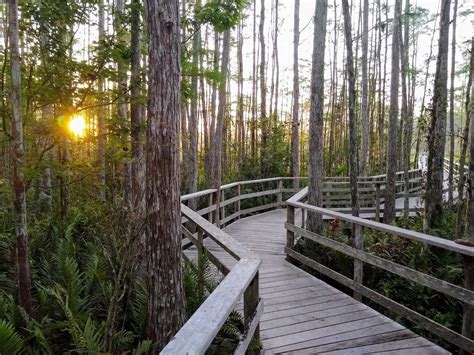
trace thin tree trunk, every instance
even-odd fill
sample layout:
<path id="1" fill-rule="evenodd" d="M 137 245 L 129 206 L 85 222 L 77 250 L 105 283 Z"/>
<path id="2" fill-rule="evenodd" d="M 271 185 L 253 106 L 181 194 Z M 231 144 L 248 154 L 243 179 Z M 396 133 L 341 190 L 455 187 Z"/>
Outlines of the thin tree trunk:
<path id="1" fill-rule="evenodd" d="M 410 4 L 409 0 L 406 0 L 405 5 L 404 28 L 404 39 L 400 43 L 402 71 L 401 70 L 402 88 L 402 120 L 404 121 L 403 128 L 403 146 L 402 148 L 403 162 L 402 166 L 404 170 L 404 207 L 405 227 L 408 227 L 409 207 L 409 197 L 410 195 L 409 190 L 410 186 L 409 181 L 410 156 L 411 150 L 411 124 L 409 114 L 408 92 L 407 83 L 409 64 L 409 16 L 408 16 Z M 399 32 L 402 32 L 401 27 Z"/>
<path id="2" fill-rule="evenodd" d="M 452 25 L 452 34 L 451 57 L 451 69 L 450 108 L 449 115 L 450 137 L 449 165 L 448 186 L 448 201 L 450 206 L 454 205 L 453 204 L 454 176 L 454 164 L 455 142 L 454 112 L 454 93 L 455 89 L 454 85 L 456 64 L 455 62 L 456 56 L 456 34 L 457 14 L 458 0 L 454 0 L 454 5 Z"/>
<path id="3" fill-rule="evenodd" d="M 428 143 L 429 156 L 428 157 L 428 168 L 426 189 L 425 210 L 426 226 L 431 229 L 441 224 L 443 212 L 443 195 L 444 173 L 444 158 L 446 135 L 447 107 L 447 89 L 448 69 L 447 71 L 449 42 L 450 0 L 442 0 L 440 22 L 439 43 L 434 87 L 433 94 L 432 118 Z"/>
<path id="4" fill-rule="evenodd" d="M 224 33 L 223 44 L 221 70 L 221 78 L 219 84 L 219 101 L 216 119 L 216 124 L 215 135 L 213 141 L 213 161 L 214 163 L 212 188 L 216 189 L 219 193 L 220 189 L 222 176 L 222 148 L 226 101 L 226 88 L 229 62 L 230 48 L 230 30 L 226 30 Z M 218 197 L 215 202 L 216 206 L 214 222 L 219 226 L 220 224 L 220 200 Z"/>
<path id="5" fill-rule="evenodd" d="M 99 75 L 98 82 L 98 112 L 97 110 L 98 117 L 98 155 L 99 177 L 99 185 L 100 183 L 99 195 L 101 200 L 105 202 L 106 196 L 106 185 L 105 162 L 106 136 L 105 115 L 103 95 L 104 95 L 104 80 L 101 75 Z M 105 40 L 104 7 L 104 0 L 98 0 L 98 30 L 99 42 L 103 42 Z"/>
<path id="6" fill-rule="evenodd" d="M 12 128 L 12 151 L 14 204 L 16 219 L 15 224 L 16 246 L 16 261 L 19 305 L 23 308 L 28 316 L 32 315 L 31 285 L 29 263 L 27 216 L 26 183 L 23 173 L 24 161 L 23 117 L 21 103 L 21 62 L 19 48 L 20 39 L 19 36 L 18 13 L 18 0 L 9 0 L 9 32 L 10 52 L 11 86 Z"/>
<path id="7" fill-rule="evenodd" d="M 328 5 L 327 0 L 318 0 L 316 3 L 314 20 L 313 49 L 311 84 L 310 130 L 309 155 L 308 203 L 322 208 L 322 182 L 323 160 L 323 123 L 324 101 L 324 64 L 327 10 Z M 308 229 L 317 233 L 322 233 L 322 216 L 318 214 L 308 212 Z M 312 242 L 307 244 L 311 246 Z"/>
<path id="8" fill-rule="evenodd" d="M 395 217 L 396 181 L 397 159 L 397 123 L 399 108 L 398 100 L 400 68 L 400 44 L 401 22 L 401 0 L 396 0 L 395 9 L 395 13 L 392 44 L 391 79 L 390 102 L 388 140 L 387 163 L 387 180 L 385 196 L 384 219 L 385 223 L 391 223 Z"/>
<path id="9" fill-rule="evenodd" d="M 142 86 L 140 73 L 141 69 L 141 57 L 140 52 L 141 48 L 140 37 L 140 0 L 132 0 L 131 15 L 131 69 L 130 88 L 131 98 L 130 102 L 131 122 L 131 200 L 133 210 L 137 212 L 140 218 L 145 209 L 144 178 L 145 180 L 144 141 L 144 120 L 141 99 Z M 145 243 L 143 239 L 141 243 L 141 252 L 143 256 Z"/>
<path id="10" fill-rule="evenodd" d="M 193 193 L 197 191 L 198 185 L 198 77 L 197 72 L 199 64 L 199 54 L 201 46 L 201 31 L 199 26 L 194 34 L 192 49 L 192 67 L 195 72 L 192 76 L 191 81 L 191 106 L 189 120 L 189 153 L 186 171 L 187 175 L 186 179 L 188 183 L 186 187 L 188 193 Z M 197 16 L 201 7 L 201 0 L 196 0 L 194 7 L 194 12 Z M 197 210 L 197 200 L 192 198 L 189 202 L 189 207 L 193 210 Z"/>
<path id="11" fill-rule="evenodd" d="M 182 280 L 181 236 L 179 153 L 180 77 L 180 28 L 178 0 L 147 1 L 148 17 L 149 62 L 148 111 L 147 143 L 146 152 L 146 202 L 147 214 L 146 223 L 147 245 L 147 273 L 149 277 L 148 320 L 148 338 L 154 342 L 152 354 L 158 354 L 185 322 L 185 299 Z"/>
<path id="12" fill-rule="evenodd" d="M 270 172 L 267 168 L 270 163 L 266 160 L 270 158 L 267 155 L 267 147 L 269 135 L 268 121 L 266 109 L 266 93 L 265 62 L 265 38 L 264 34 L 265 12 L 265 0 L 261 0 L 260 19 L 259 30 L 260 52 L 261 50 L 260 66 L 259 70 L 260 72 L 260 88 L 261 100 L 260 107 L 261 105 L 260 113 L 261 117 L 260 117 L 262 128 L 262 136 L 261 140 L 262 144 L 261 148 L 262 172 L 262 176 L 267 176 Z"/>
<path id="13" fill-rule="evenodd" d="M 469 197 L 468 214 L 468 229 L 467 242 L 470 247 L 474 246 L 474 143 L 474 130 L 471 126 L 470 133 L 470 155 L 469 172 L 468 193 Z M 474 339 L 474 306 L 464 302 L 463 318 L 462 331 L 462 335 L 470 339 Z M 472 256 L 464 256 L 464 287 L 470 290 L 474 290 L 474 261 Z M 470 72 L 471 80 L 471 93 L 469 106 L 467 106 L 469 113 L 467 113 L 470 117 L 470 124 L 474 125 L 474 107 L 472 103 L 472 99 L 474 96 L 474 85 L 472 85 L 472 79 L 474 67 L 473 62 L 474 53 L 472 49 L 470 54 L 471 58 L 470 62 L 471 64 Z M 474 35 L 472 39 L 473 44 L 471 48 L 474 50 Z M 465 351 L 463 352 L 467 354 L 469 352 Z"/>
<path id="14" fill-rule="evenodd" d="M 368 62 L 368 33 L 369 11 L 369 7 L 368 0 L 363 0 L 363 19 L 362 42 L 362 96 L 361 129 L 361 148 L 360 171 L 360 175 L 365 176 L 367 175 L 367 161 L 368 139 L 369 135 L 368 98 Z"/>
<path id="15" fill-rule="evenodd" d="M 298 61 L 299 31 L 299 16 L 300 0 L 295 0 L 294 13 L 293 47 L 293 97 L 292 120 L 291 149 L 291 175 L 295 177 L 299 176 L 299 92 L 299 65 Z M 293 181 L 293 186 L 296 190 L 299 186 L 299 181 L 295 178 Z"/>
<path id="16" fill-rule="evenodd" d="M 352 46 L 352 41 L 351 18 L 348 0 L 343 0 L 342 2 L 344 22 L 344 26 L 347 60 L 347 66 L 349 89 L 349 139 L 350 143 L 349 150 L 349 169 L 351 189 L 351 202 L 352 214 L 357 217 L 359 213 L 358 190 L 357 188 L 358 176 L 358 155 L 356 135 L 356 124 L 355 105 L 356 97 L 354 66 Z"/>
<path id="17" fill-rule="evenodd" d="M 465 166 L 467 149 L 469 144 L 469 135 L 472 134 L 470 125 L 472 111 L 471 94 L 471 87 L 473 87 L 474 73 L 474 38 L 472 38 L 471 45 L 470 68 L 467 86 L 466 89 L 466 100 L 465 104 L 466 120 L 462 140 L 462 144 L 461 148 L 459 166 L 458 198 L 456 222 L 456 229 L 455 234 L 456 238 L 460 239 L 464 237 L 465 229 L 464 219 L 465 205 L 464 190 L 466 181 Z"/>
<path id="18" fill-rule="evenodd" d="M 422 100 L 421 102 L 419 118 L 423 118 L 425 111 L 425 106 L 426 94 L 429 76 L 429 70 L 431 62 L 433 55 L 433 44 L 436 32 L 436 27 L 438 14 L 437 12 L 435 16 L 432 34 L 430 42 L 430 52 L 428 57 L 426 61 L 426 67 L 424 85 Z M 417 137 L 415 152 L 414 163 L 415 165 L 418 164 L 418 161 L 421 139 L 422 138 L 421 125 L 418 124 Z"/>

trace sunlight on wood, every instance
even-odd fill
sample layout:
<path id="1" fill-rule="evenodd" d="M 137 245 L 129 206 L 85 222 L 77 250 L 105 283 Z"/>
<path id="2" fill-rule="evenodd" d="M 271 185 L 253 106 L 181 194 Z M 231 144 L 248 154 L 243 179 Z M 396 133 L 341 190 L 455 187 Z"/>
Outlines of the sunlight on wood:
<path id="1" fill-rule="evenodd" d="M 68 127 L 72 134 L 77 138 L 82 138 L 85 134 L 86 129 L 86 125 L 85 118 L 82 116 L 75 116 L 70 119 Z"/>

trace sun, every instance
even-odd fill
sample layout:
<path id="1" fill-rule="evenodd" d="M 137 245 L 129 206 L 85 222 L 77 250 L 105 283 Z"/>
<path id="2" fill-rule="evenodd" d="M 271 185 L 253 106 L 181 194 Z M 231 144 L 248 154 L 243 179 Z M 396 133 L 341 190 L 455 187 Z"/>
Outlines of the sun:
<path id="1" fill-rule="evenodd" d="M 84 117 L 79 115 L 80 116 L 75 116 L 71 118 L 68 125 L 69 129 L 73 135 L 79 138 L 83 137 L 85 134 L 86 127 L 86 123 Z"/>

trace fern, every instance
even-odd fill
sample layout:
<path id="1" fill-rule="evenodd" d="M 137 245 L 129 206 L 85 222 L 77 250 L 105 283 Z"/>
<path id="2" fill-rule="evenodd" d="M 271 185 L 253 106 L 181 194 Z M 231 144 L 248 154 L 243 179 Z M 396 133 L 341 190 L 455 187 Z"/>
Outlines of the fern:
<path id="1" fill-rule="evenodd" d="M 9 354 L 13 355 L 21 353 L 24 349 L 24 345 L 23 341 L 21 337 L 15 330 L 12 324 L 3 319 L 0 319 L 0 354 Z"/>
<path id="2" fill-rule="evenodd" d="M 132 355 L 142 355 L 147 354 L 151 347 L 152 343 L 150 340 L 145 340 L 141 342 L 140 342 L 134 350 L 133 349 Z"/>

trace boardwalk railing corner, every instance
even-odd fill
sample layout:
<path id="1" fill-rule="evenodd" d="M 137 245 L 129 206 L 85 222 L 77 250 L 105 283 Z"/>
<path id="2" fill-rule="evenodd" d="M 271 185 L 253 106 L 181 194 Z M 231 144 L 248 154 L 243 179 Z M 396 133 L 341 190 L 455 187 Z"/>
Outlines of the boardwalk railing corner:
<path id="1" fill-rule="evenodd" d="M 240 244 L 219 228 L 182 203 L 181 207 L 183 224 L 182 229 L 184 239 L 189 240 L 192 245 L 196 246 L 200 258 L 205 252 L 207 257 L 225 276 L 216 288 L 184 325 L 162 351 L 162 354 L 203 354 L 209 347 L 229 316 L 243 296 L 244 303 L 244 322 L 245 328 L 244 335 L 237 346 L 234 354 L 245 354 L 252 338 L 259 339 L 259 326 L 260 318 L 263 312 L 263 301 L 259 296 L 259 268 L 262 262 L 255 254 Z M 203 241 L 207 236 L 213 240 L 238 261 L 236 265 L 230 270 L 211 251 L 207 249 Z M 208 190 L 197 194 L 191 198 L 212 195 L 214 191 Z M 212 207 L 205 210 L 212 219 Z M 189 244 L 183 243 L 183 248 L 188 248 Z M 186 200 L 190 196 L 183 196 L 182 200 Z"/>

